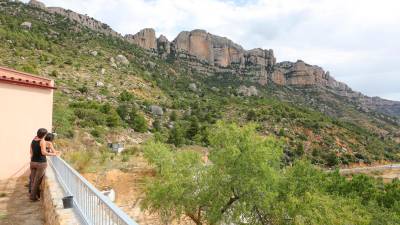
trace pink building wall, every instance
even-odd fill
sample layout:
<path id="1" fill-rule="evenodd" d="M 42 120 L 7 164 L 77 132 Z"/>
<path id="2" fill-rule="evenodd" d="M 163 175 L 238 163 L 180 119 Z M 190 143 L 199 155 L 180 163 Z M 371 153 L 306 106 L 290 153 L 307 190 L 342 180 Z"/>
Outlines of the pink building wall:
<path id="1" fill-rule="evenodd" d="M 53 94 L 53 89 L 30 85 L 7 82 L 0 79 L 0 180 L 19 176 L 29 169 L 30 155 L 30 143 L 32 139 L 36 134 L 37 129 L 42 127 L 51 131 L 52 127 L 52 116 Z M 31 77 L 31 81 L 40 79 L 49 82 L 52 87 L 53 81 L 36 77 Z M 16 79 L 21 75 L 27 83 L 26 74 L 12 74 Z M 0 77 L 6 78 L 2 73 L 2 68 L 0 68 Z"/>

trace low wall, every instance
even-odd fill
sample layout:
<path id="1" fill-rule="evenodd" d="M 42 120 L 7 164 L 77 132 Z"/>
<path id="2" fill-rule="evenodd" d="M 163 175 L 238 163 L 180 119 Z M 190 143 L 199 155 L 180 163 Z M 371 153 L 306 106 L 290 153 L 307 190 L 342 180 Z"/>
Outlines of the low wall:
<path id="1" fill-rule="evenodd" d="M 41 197 L 44 211 L 45 225 L 80 225 L 79 219 L 76 215 L 73 209 L 63 209 L 62 199 L 65 195 L 63 190 L 57 180 L 54 173 L 53 169 L 48 166 L 46 173 L 45 178 L 42 183 L 43 196 Z"/>

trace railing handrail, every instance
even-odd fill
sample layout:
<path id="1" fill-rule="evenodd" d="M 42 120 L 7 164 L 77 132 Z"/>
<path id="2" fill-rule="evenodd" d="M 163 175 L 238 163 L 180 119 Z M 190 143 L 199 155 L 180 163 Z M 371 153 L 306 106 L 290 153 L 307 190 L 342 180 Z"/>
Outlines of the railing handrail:
<path id="1" fill-rule="evenodd" d="M 99 191 L 88 181 L 74 169 L 66 162 L 61 158 L 57 156 L 53 156 L 55 157 L 50 157 L 51 166 L 54 170 L 56 174 L 58 180 L 62 182 L 65 190 L 69 194 L 74 196 L 74 202 L 80 212 L 88 224 L 92 224 L 92 220 L 86 217 L 82 211 L 81 207 L 75 198 L 75 193 L 73 193 L 63 179 L 60 173 L 57 169 L 54 163 L 57 160 L 71 173 L 81 182 L 101 201 L 124 223 L 122 224 L 131 225 L 139 225 L 131 219 L 128 215 L 113 203 L 109 198 L 105 196 Z"/>

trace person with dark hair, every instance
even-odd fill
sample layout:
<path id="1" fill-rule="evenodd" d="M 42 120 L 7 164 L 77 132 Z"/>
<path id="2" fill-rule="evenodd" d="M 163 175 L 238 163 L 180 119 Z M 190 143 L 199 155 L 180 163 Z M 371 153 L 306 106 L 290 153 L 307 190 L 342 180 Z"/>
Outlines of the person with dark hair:
<path id="1" fill-rule="evenodd" d="M 30 148 L 31 159 L 30 166 L 31 173 L 30 176 L 30 199 L 33 201 L 37 201 L 40 196 L 40 185 L 44 176 L 47 165 L 47 161 L 46 156 L 55 156 L 57 153 L 47 152 L 46 147 L 46 142 L 44 139 L 48 131 L 44 128 L 40 128 L 37 132 L 37 136 L 32 140 Z"/>
<path id="2" fill-rule="evenodd" d="M 53 143 L 53 141 L 55 137 L 56 136 L 52 133 L 47 133 L 44 139 L 45 139 L 46 143 L 46 148 L 47 152 L 52 153 L 60 154 L 59 153 L 59 152 L 55 150 Z"/>

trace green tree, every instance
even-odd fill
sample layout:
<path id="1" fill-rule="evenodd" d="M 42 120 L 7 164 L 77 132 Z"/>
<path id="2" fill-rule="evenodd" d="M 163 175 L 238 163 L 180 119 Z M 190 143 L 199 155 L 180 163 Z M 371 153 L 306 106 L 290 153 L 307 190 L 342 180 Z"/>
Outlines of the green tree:
<path id="1" fill-rule="evenodd" d="M 170 115 L 169 117 L 171 121 L 176 121 L 178 116 L 177 115 L 176 111 L 174 110 L 173 110 Z"/>
<path id="2" fill-rule="evenodd" d="M 119 96 L 119 100 L 123 102 L 128 102 L 133 100 L 134 98 L 133 94 L 132 94 L 129 92 L 125 90 L 121 92 Z"/>
<path id="3" fill-rule="evenodd" d="M 141 113 L 133 112 L 131 113 L 130 114 L 130 124 L 132 128 L 139 132 L 144 132 L 148 130 L 148 127 L 147 122 L 144 117 Z"/>
<path id="4" fill-rule="evenodd" d="M 176 123 L 172 129 L 170 130 L 169 135 L 168 142 L 172 144 L 173 144 L 178 147 L 182 146 L 186 142 L 185 135 L 185 131 L 183 127 L 180 123 Z"/>
<path id="5" fill-rule="evenodd" d="M 186 133 L 186 137 L 191 140 L 200 132 L 201 128 L 201 126 L 197 117 L 195 116 L 193 116 L 190 120 L 190 124 L 188 129 Z"/>
<path id="6" fill-rule="evenodd" d="M 157 169 L 157 175 L 148 185 L 144 208 L 155 211 L 168 218 L 180 218 L 185 215 L 198 225 L 205 224 L 214 224 L 218 222 L 233 223 L 239 223 L 244 220 L 257 222 L 252 224 L 261 224 L 260 220 L 255 211 L 269 205 L 276 194 L 275 184 L 277 184 L 282 150 L 280 143 L 271 138 L 265 138 L 256 134 L 255 126 L 251 125 L 242 128 L 232 124 L 226 124 L 221 122 L 210 129 L 210 157 L 212 164 L 205 165 L 201 160 L 199 153 L 190 151 L 181 151 L 173 152 L 165 145 L 158 143 L 150 143 L 144 148 L 145 156 Z"/>

